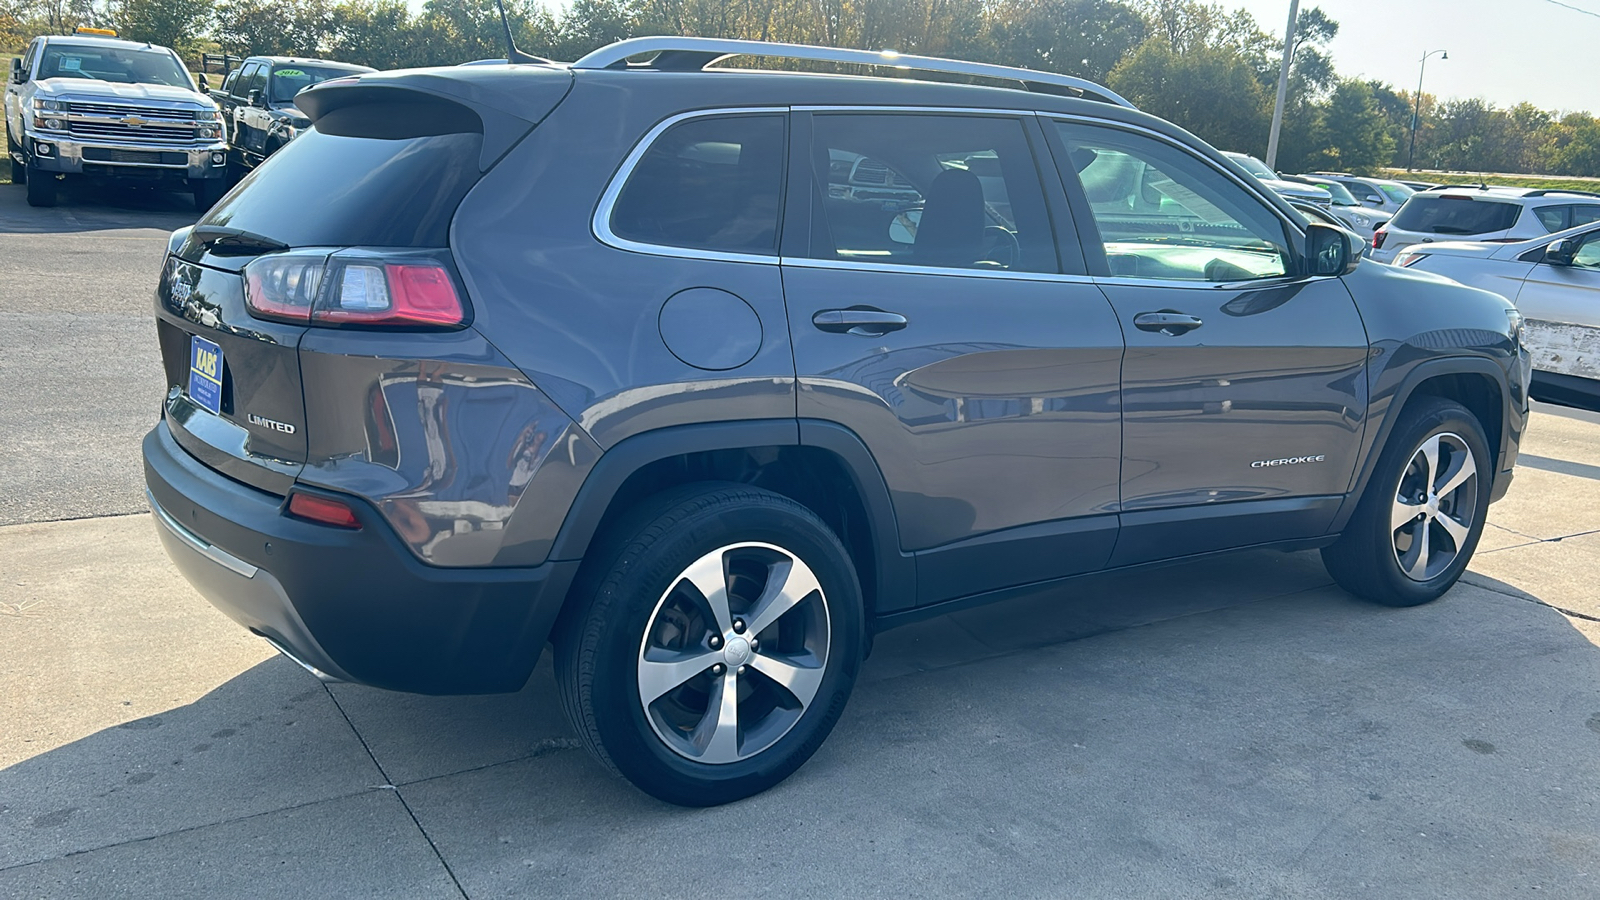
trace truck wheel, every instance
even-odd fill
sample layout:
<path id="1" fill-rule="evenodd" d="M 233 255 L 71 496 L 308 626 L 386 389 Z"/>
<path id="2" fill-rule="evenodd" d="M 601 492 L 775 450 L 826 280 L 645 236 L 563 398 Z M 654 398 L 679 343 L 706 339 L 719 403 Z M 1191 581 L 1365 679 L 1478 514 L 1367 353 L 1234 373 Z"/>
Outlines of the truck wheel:
<path id="1" fill-rule="evenodd" d="M 751 796 L 784 780 L 815 752 L 839 718 L 856 678 L 863 652 L 865 628 L 862 599 L 851 559 L 835 535 L 810 510 L 781 495 L 741 485 L 700 485 L 670 493 L 628 516 L 595 543 L 557 635 L 555 669 L 565 712 L 580 739 L 600 762 L 656 798 L 686 806 L 712 806 Z"/>
<path id="2" fill-rule="evenodd" d="M 25 177 L 27 188 L 27 199 L 30 206 L 37 207 L 51 207 L 56 205 L 57 199 L 57 183 L 52 173 L 40 171 L 30 166 Z"/>
<path id="3" fill-rule="evenodd" d="M 191 180 L 190 185 L 193 196 L 196 211 L 203 214 L 210 210 L 222 197 L 228 189 L 227 181 L 224 177 L 215 179 L 207 179 Z"/>
<path id="4" fill-rule="evenodd" d="M 1425 397 L 1407 405 L 1379 459 L 1362 498 L 1339 540 L 1321 552 L 1330 573 L 1345 590 L 1371 602 L 1398 607 L 1419 605 L 1434 600 L 1455 584 L 1467 566 L 1486 521 L 1492 474 L 1491 457 L 1481 423 L 1465 406 L 1441 398 Z"/>
<path id="5" fill-rule="evenodd" d="M 7 134 L 7 143 L 8 159 L 11 165 L 11 180 L 13 184 L 20 185 L 27 183 L 27 164 L 17 162 L 17 156 L 21 155 L 21 147 L 15 143 L 8 129 Z"/>

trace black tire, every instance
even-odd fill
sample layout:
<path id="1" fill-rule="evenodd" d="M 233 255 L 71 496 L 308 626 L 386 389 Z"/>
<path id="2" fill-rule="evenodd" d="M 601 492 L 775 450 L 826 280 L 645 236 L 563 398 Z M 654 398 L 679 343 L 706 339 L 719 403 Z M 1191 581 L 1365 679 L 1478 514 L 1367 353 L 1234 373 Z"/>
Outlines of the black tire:
<path id="1" fill-rule="evenodd" d="M 223 197 L 229 187 L 225 178 L 191 180 L 190 185 L 196 211 L 203 215 Z"/>
<path id="2" fill-rule="evenodd" d="M 859 586 L 851 559 L 838 539 L 812 511 L 783 496 L 743 485 L 703 484 L 672 491 L 640 506 L 595 541 L 556 636 L 555 672 L 566 715 L 583 744 L 603 764 L 656 798 L 684 806 L 714 806 L 757 794 L 787 778 L 814 753 L 838 721 L 856 679 L 864 649 L 865 621 Z M 755 626 L 762 618 L 755 604 L 743 605 L 779 576 L 789 583 L 809 570 L 817 587 L 761 630 L 739 630 L 747 614 Z M 719 635 L 703 593 L 687 589 L 690 566 L 716 557 L 734 628 Z M 642 697 L 648 655 L 664 653 L 695 659 L 684 671 L 697 671 L 647 703 Z M 815 690 L 808 703 L 766 675 L 773 659 L 802 660 L 811 666 L 800 691 Z M 731 686 L 738 727 L 724 732 L 713 719 L 723 686 Z M 788 568 L 760 568 L 761 559 L 777 559 L 789 555 Z M 706 763 L 718 749 L 737 748 L 733 759 Z M 673 648 L 657 643 L 665 634 L 678 642 Z M 825 639 L 821 662 L 810 650 Z M 703 757 L 690 756 L 703 737 Z M 697 670 L 708 655 L 719 662 Z M 749 660 L 736 670 L 730 660 Z"/>
<path id="3" fill-rule="evenodd" d="M 57 182 L 52 173 L 42 172 L 30 167 L 25 176 L 27 188 L 27 200 L 30 206 L 37 207 L 51 207 L 56 205 L 58 192 Z"/>
<path id="4" fill-rule="evenodd" d="M 11 165 L 11 182 L 16 185 L 22 185 L 27 183 L 27 164 L 17 162 L 17 156 L 21 155 L 21 147 L 13 139 L 8 129 L 7 134 L 7 158 Z"/>
<path id="5" fill-rule="evenodd" d="M 1363 496 L 1339 540 L 1321 551 L 1327 569 L 1341 587 L 1362 599 L 1387 606 L 1408 607 L 1430 602 L 1445 593 L 1464 573 L 1484 528 L 1492 482 L 1492 459 L 1481 424 L 1469 410 L 1457 403 L 1437 397 L 1420 397 L 1406 405 L 1382 453 Z M 1471 462 L 1474 473 L 1453 490 L 1437 492 L 1438 500 L 1417 502 L 1420 492 L 1435 495 L 1434 487 L 1448 487 L 1459 459 Z M 1422 447 L 1433 442 L 1436 475 L 1429 475 Z M 1414 508 L 1416 518 L 1405 518 Z"/>

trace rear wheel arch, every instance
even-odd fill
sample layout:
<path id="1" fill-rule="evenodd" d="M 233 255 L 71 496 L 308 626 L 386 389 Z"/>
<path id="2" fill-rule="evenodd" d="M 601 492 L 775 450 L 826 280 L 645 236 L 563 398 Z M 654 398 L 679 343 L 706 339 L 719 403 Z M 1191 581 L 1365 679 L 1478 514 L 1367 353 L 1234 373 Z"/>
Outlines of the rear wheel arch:
<path id="1" fill-rule="evenodd" d="M 582 560 L 604 531 L 640 505 L 686 485 L 717 482 L 757 486 L 797 501 L 815 513 L 842 541 L 855 564 L 869 620 L 877 613 L 905 608 L 915 601 L 914 561 L 899 551 L 898 531 L 885 482 L 869 451 L 853 433 L 831 423 L 784 419 L 690 425 L 649 432 L 626 439 L 603 453 L 581 488 L 551 548 L 550 559 Z"/>

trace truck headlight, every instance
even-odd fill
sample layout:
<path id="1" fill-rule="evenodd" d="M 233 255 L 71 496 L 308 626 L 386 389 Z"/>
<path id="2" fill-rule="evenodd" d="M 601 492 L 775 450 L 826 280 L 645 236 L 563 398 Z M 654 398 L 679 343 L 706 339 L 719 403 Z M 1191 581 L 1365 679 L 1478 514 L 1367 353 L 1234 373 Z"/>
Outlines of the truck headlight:
<path id="1" fill-rule="evenodd" d="M 36 98 L 33 99 L 33 107 L 36 112 L 62 112 L 66 110 L 65 104 L 60 101 L 50 99 Z"/>
<path id="2" fill-rule="evenodd" d="M 55 131 L 59 131 L 65 129 L 65 124 L 63 120 L 54 117 L 37 120 L 43 129 Z"/>
<path id="3" fill-rule="evenodd" d="M 218 111 L 213 108 L 211 109 L 204 109 L 197 112 L 195 116 L 196 120 L 201 122 L 218 120 L 219 116 Z"/>
<path id="4" fill-rule="evenodd" d="M 218 125 L 199 125 L 197 128 L 197 136 L 202 139 L 215 139 L 219 137 L 220 131 Z"/>

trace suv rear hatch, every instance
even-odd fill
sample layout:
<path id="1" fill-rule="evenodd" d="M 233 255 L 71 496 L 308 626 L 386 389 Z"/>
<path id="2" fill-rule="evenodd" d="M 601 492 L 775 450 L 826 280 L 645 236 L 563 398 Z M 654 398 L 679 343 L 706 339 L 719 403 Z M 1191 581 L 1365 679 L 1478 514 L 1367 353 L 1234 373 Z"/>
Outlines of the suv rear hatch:
<path id="1" fill-rule="evenodd" d="M 457 205 L 485 171 L 565 97 L 571 76 L 548 70 L 535 77 L 498 66 L 495 71 L 399 72 L 328 81 L 299 95 L 298 102 L 316 126 L 268 159 L 193 227 L 174 234 L 158 288 L 158 335 L 169 389 L 163 411 L 176 441 L 204 464 L 236 480 L 282 496 L 300 473 L 308 454 L 305 388 L 302 382 L 301 340 L 313 327 L 379 330 L 460 329 L 471 314 L 448 250 L 449 228 Z"/>

